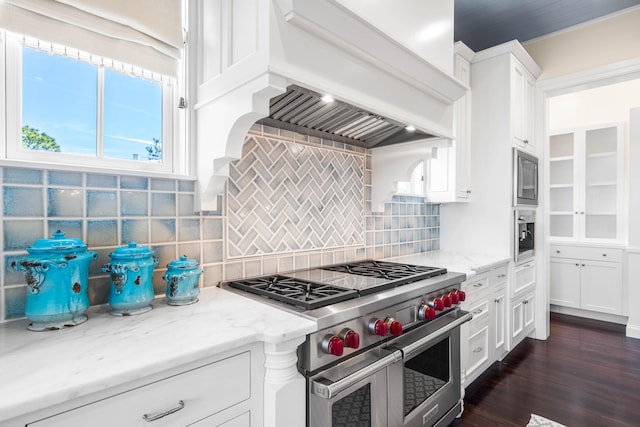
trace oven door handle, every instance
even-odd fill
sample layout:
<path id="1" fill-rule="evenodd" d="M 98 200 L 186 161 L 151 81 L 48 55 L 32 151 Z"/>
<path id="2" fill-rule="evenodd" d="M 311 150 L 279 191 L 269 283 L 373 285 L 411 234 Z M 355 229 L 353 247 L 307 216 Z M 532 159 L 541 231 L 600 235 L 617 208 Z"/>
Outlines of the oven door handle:
<path id="1" fill-rule="evenodd" d="M 399 348 L 402 352 L 404 358 L 410 358 L 414 353 L 422 351 L 424 346 L 427 345 L 452 331 L 462 325 L 462 324 L 471 320 L 473 316 L 473 314 L 469 312 L 460 311 L 461 316 L 430 334 L 416 341 Z"/>
<path id="2" fill-rule="evenodd" d="M 323 377 L 316 379 L 310 379 L 311 391 L 316 395 L 323 398 L 330 399 L 362 380 L 372 375 L 378 371 L 402 359 L 402 353 L 397 350 L 392 353 L 341 379 L 334 382 Z"/>

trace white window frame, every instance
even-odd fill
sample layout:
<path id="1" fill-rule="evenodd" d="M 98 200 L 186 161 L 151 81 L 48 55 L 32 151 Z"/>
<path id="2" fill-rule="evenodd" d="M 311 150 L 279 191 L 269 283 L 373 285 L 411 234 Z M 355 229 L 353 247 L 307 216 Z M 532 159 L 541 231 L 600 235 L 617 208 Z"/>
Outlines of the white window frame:
<path id="1" fill-rule="evenodd" d="M 162 104 L 162 143 L 163 159 L 162 163 L 147 161 L 110 158 L 86 155 L 30 150 L 25 150 L 22 146 L 22 40 L 20 36 L 0 30 L 0 82 L 6 90 L 0 92 L 0 124 L 4 124 L 0 130 L 0 163 L 9 165 L 26 164 L 30 166 L 51 167 L 58 169 L 76 170 L 79 165 L 85 170 L 100 172 L 124 172 L 131 174 L 160 176 L 167 175 L 176 175 L 187 176 L 188 154 L 187 140 L 179 130 L 181 121 L 179 116 L 185 111 L 177 108 L 179 97 L 178 81 L 172 78 L 162 78 Z M 100 78 L 104 73 L 98 73 L 97 126 L 96 149 L 100 152 L 102 148 L 103 111 L 102 100 L 104 78 Z"/>

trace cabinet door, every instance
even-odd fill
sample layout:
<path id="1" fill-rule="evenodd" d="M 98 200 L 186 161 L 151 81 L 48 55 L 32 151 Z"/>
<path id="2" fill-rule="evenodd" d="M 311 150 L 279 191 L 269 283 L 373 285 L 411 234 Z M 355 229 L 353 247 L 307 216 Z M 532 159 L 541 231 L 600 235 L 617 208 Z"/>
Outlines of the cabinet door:
<path id="1" fill-rule="evenodd" d="M 581 308 L 605 313 L 616 314 L 622 314 L 622 268 L 620 263 L 601 262 L 593 261 L 583 261 L 581 265 L 581 286 Z"/>
<path id="2" fill-rule="evenodd" d="M 549 136 L 549 193 L 550 237 L 574 239 L 577 237 L 577 214 L 578 192 L 576 188 L 577 171 L 576 162 L 574 157 L 576 152 L 574 132 L 567 132 Z"/>
<path id="3" fill-rule="evenodd" d="M 466 383 L 468 384 L 476 378 L 488 367 L 491 362 L 490 358 L 489 330 L 489 326 L 488 322 L 484 322 L 476 329 L 470 329 L 468 344 L 468 358 L 466 376 Z"/>
<path id="4" fill-rule="evenodd" d="M 501 288 L 496 291 L 494 301 L 494 313 L 493 320 L 494 338 L 495 358 L 500 360 L 504 354 L 506 349 L 505 342 L 506 335 L 505 331 L 506 317 L 506 288 Z"/>
<path id="5" fill-rule="evenodd" d="M 523 313 L 524 319 L 524 335 L 528 335 L 534 328 L 535 322 L 535 294 L 531 294 L 523 299 L 524 309 Z"/>
<path id="6" fill-rule="evenodd" d="M 467 91 L 465 95 L 454 103 L 454 121 L 455 139 L 454 143 L 455 161 L 455 197 L 458 201 L 465 201 L 469 199 L 471 194 L 469 186 L 470 156 L 469 144 L 470 138 L 469 125 L 471 117 L 471 92 Z M 470 85 L 470 78 L 471 70 L 469 61 L 466 60 L 458 55 L 456 55 L 455 70 L 456 77 L 466 85 Z"/>
<path id="7" fill-rule="evenodd" d="M 535 274 L 536 266 L 535 262 L 531 261 L 524 264 L 518 265 L 513 268 L 513 291 L 511 296 L 512 298 L 528 291 L 534 287 L 536 282 L 536 278 Z"/>
<path id="8" fill-rule="evenodd" d="M 550 303 L 557 305 L 576 308 L 580 308 L 581 282 L 581 273 L 580 260 L 557 258 L 552 257 L 550 260 Z"/>
<path id="9" fill-rule="evenodd" d="M 511 127 L 512 131 L 513 145 L 535 153 L 535 147 L 532 134 L 534 126 L 533 121 L 533 114 L 535 82 L 529 74 L 518 62 L 514 61 L 512 69 L 512 104 Z"/>

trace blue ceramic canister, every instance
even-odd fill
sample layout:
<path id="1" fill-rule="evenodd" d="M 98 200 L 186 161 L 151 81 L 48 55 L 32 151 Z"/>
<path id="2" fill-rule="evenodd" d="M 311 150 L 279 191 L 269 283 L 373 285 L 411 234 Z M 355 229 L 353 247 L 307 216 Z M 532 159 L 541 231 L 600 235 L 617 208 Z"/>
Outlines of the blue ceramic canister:
<path id="1" fill-rule="evenodd" d="M 110 254 L 111 262 L 103 265 L 102 270 L 110 273 L 110 290 L 109 303 L 112 309 L 111 314 L 118 316 L 141 314 L 152 309 L 151 303 L 155 297 L 152 280 L 152 273 L 158 260 L 147 246 L 138 246 L 136 242 L 131 241 L 126 247 L 118 248 Z"/>
<path id="2" fill-rule="evenodd" d="M 63 231 L 59 230 L 53 233 L 53 239 L 39 239 L 31 246 L 27 248 L 28 256 L 12 262 L 11 267 L 24 273 L 28 288 L 25 310 L 25 315 L 32 323 L 28 326 L 29 330 L 38 331 L 59 329 L 66 326 L 72 326 L 80 324 L 87 320 L 85 313 L 90 304 L 88 293 L 88 278 L 90 262 L 98 259 L 98 253 L 91 251 L 87 251 L 87 245 L 77 238 L 66 238 Z"/>
<path id="3" fill-rule="evenodd" d="M 189 259 L 186 255 L 182 255 L 179 260 L 175 260 L 167 264 L 168 271 L 162 277 L 167 283 L 166 295 L 169 305 L 185 305 L 197 302 L 200 293 L 199 280 L 202 270 L 196 260 Z"/>

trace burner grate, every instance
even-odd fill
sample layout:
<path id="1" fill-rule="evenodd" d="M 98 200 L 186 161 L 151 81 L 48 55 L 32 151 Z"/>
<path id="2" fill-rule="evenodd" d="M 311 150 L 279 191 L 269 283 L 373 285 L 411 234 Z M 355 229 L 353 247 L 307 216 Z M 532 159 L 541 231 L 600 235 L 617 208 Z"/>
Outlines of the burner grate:
<path id="1" fill-rule="evenodd" d="M 371 260 L 367 260 L 358 262 L 348 263 L 325 267 L 321 269 L 345 273 L 384 279 L 393 281 L 394 286 L 398 286 L 416 281 L 443 274 L 448 271 L 444 268 L 433 267 Z"/>
<path id="2" fill-rule="evenodd" d="M 357 297 L 358 293 L 352 290 L 325 284 L 289 277 L 278 275 L 266 276 L 225 282 L 228 286 L 289 304 L 301 307 L 307 310 L 311 310 Z"/>

